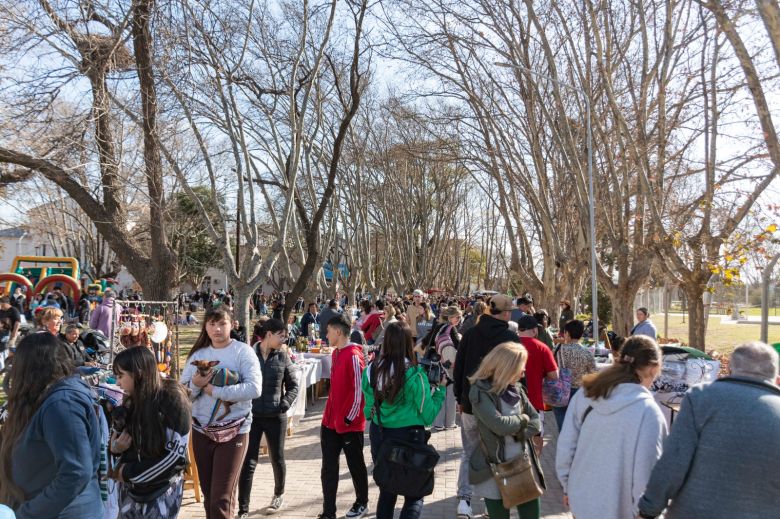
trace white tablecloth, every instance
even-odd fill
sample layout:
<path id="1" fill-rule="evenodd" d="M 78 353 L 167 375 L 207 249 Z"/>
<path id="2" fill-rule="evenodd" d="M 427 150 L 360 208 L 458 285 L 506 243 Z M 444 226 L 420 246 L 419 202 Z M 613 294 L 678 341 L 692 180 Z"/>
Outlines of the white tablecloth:
<path id="1" fill-rule="evenodd" d="M 290 420 L 290 424 L 293 428 L 298 425 L 301 419 L 305 416 L 307 393 L 307 389 L 318 382 L 320 380 L 321 366 L 321 361 L 318 359 L 308 359 L 304 361 L 296 363 L 296 375 L 299 388 L 298 395 L 290 410 L 288 410 L 287 415 Z"/>
<path id="2" fill-rule="evenodd" d="M 307 359 L 316 359 L 320 360 L 322 369 L 321 370 L 320 379 L 330 379 L 330 375 L 332 366 L 332 354 L 312 353 L 304 353 L 303 356 Z"/>

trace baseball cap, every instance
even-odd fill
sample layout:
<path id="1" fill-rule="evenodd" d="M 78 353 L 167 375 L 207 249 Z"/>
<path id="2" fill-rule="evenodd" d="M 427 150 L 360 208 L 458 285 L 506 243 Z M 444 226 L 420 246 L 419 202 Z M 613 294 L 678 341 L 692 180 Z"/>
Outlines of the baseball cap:
<path id="1" fill-rule="evenodd" d="M 519 331 L 529 330 L 537 328 L 538 323 L 534 316 L 526 314 L 522 316 L 517 320 L 518 324 Z"/>
<path id="2" fill-rule="evenodd" d="M 417 289 L 413 291 L 413 296 L 423 296 L 424 294 L 422 290 L 418 289 Z"/>
<path id="3" fill-rule="evenodd" d="M 496 294 L 491 297 L 489 303 L 492 310 L 503 311 L 509 311 L 513 310 L 512 300 L 509 296 L 501 294 Z"/>

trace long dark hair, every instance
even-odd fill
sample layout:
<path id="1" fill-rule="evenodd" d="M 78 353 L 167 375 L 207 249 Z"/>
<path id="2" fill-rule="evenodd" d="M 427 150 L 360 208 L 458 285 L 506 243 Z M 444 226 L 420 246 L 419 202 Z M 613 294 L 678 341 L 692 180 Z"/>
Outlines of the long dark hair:
<path id="1" fill-rule="evenodd" d="M 218 322 L 225 319 L 232 324 L 232 314 L 221 304 L 219 307 L 208 310 L 204 316 L 200 333 L 194 345 L 188 354 L 187 359 L 188 359 L 197 351 L 211 345 L 211 341 L 206 330 L 207 324 L 210 322 Z"/>
<path id="2" fill-rule="evenodd" d="M 9 375 L 8 404 L 8 416 L 4 425 L 0 431 L 0 501 L 13 507 L 23 502 L 25 498 L 23 491 L 13 482 L 11 469 L 13 451 L 19 438 L 28 425 L 32 417 L 44 402 L 52 386 L 73 374 L 75 368 L 66 348 L 62 347 L 57 337 L 49 333 L 35 333 L 25 337 L 18 345 Z"/>
<path id="3" fill-rule="evenodd" d="M 382 346 L 380 359 L 372 369 L 376 369 L 376 380 L 381 382 L 381 389 L 377 386 L 378 396 L 391 404 L 402 390 L 405 383 L 406 363 L 410 362 L 412 366 L 417 364 L 416 357 L 414 353 L 414 343 L 410 327 L 401 321 L 391 323 L 386 327 L 384 342 Z"/>
<path id="4" fill-rule="evenodd" d="M 620 355 L 615 360 L 615 364 L 600 373 L 583 376 L 582 383 L 586 396 L 593 399 L 602 398 L 608 398 L 612 390 L 618 385 L 624 383 L 640 383 L 640 378 L 637 372 L 648 366 L 660 364 L 662 356 L 661 350 L 653 339 L 645 336 L 632 336 L 626 340 L 620 351 Z"/>
<path id="5" fill-rule="evenodd" d="M 162 381 L 154 355 L 147 347 L 133 347 L 122 351 L 114 359 L 113 369 L 115 373 L 120 370 L 131 375 L 134 383 L 133 395 L 125 397 L 123 405 L 129 408 L 130 414 L 128 425 L 135 447 L 146 457 L 155 457 L 163 454 L 167 438 L 163 418 L 160 414 L 160 402 L 164 393 L 178 402 L 181 407 L 189 412 L 189 401 L 180 385 L 174 381 Z"/>

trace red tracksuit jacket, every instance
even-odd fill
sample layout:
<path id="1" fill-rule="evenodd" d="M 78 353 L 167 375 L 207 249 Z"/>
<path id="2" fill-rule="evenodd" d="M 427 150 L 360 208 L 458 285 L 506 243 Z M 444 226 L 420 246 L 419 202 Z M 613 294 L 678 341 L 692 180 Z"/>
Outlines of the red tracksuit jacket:
<path id="1" fill-rule="evenodd" d="M 361 432 L 365 430 L 365 417 L 363 412 L 362 375 L 365 364 L 362 347 L 356 344 L 349 344 L 345 348 L 333 350 L 330 384 L 330 391 L 323 417 L 322 425 L 328 428 L 336 430 L 339 434 L 350 432 Z"/>

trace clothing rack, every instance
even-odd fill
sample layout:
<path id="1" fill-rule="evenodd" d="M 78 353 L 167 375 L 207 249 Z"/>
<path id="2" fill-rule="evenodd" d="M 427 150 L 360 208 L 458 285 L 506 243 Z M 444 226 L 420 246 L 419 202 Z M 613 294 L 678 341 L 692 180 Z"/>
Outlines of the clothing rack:
<path id="1" fill-rule="evenodd" d="M 163 362 L 166 354 L 170 354 L 170 375 L 176 379 L 180 376 L 178 315 L 180 306 L 178 300 L 168 301 L 122 300 L 115 299 L 112 309 L 110 338 L 111 344 L 110 356 L 112 366 L 115 354 L 125 349 L 120 342 L 119 327 L 121 317 L 125 316 L 142 317 L 151 322 L 153 318 L 152 306 L 161 311 L 157 313 L 168 328 L 168 337 L 160 345 L 160 349 L 163 353 Z M 128 307 L 140 307 L 140 313 L 127 312 Z M 117 315 L 116 313 L 117 305 L 122 306 L 124 311 Z M 170 341 L 170 351 L 166 350 L 164 345 Z"/>

